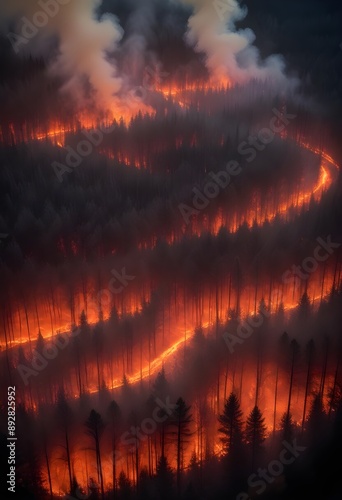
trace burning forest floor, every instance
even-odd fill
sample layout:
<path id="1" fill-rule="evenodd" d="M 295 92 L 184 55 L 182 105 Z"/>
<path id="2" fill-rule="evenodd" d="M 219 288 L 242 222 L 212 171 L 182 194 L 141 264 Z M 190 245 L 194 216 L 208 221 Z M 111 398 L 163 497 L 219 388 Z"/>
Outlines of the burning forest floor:
<path id="1" fill-rule="evenodd" d="M 6 209 L 17 222 L 2 251 L 7 294 L 3 296 L 2 378 L 15 386 L 20 420 L 33 427 L 43 421 L 56 436 L 41 442 L 37 457 L 37 470 L 41 483 L 59 497 L 78 485 L 96 494 L 102 480 L 106 492 L 136 483 L 141 487 L 143 474 L 159 477 L 162 457 L 167 457 L 168 467 L 178 470 L 177 449 L 173 438 L 178 407 L 183 411 L 182 482 L 187 483 L 199 471 L 214 467 L 219 478 L 226 451 L 217 420 L 234 394 L 241 408 L 241 431 L 246 432 L 256 407 L 262 412 L 266 456 L 273 457 L 285 436 L 307 444 L 311 426 L 320 418 L 335 419 L 341 390 L 338 331 L 341 289 L 341 252 L 334 238 L 333 220 L 327 223 L 330 205 L 334 203 L 339 171 L 338 163 L 320 146 L 313 146 L 297 125 L 283 132 L 248 162 L 234 125 L 234 113 L 227 111 L 217 119 L 216 129 L 207 119 L 207 128 L 200 124 L 198 112 L 189 110 L 186 116 L 137 116 L 129 126 L 116 123 L 107 136 L 100 127 L 73 131 L 18 136 L 20 143 L 3 146 L 2 155 L 9 167 L 3 169 L 3 181 L 12 191 L 12 203 Z M 84 137 L 102 142 L 75 168 L 60 179 L 52 165 L 55 157 L 61 166 L 66 154 L 76 154 Z M 86 449 L 88 426 L 104 425 L 101 449 L 101 479 L 95 480 L 97 470 L 92 449 Z M 270 121 L 266 115 L 249 126 L 250 137 Z M 247 433 L 236 453 L 250 454 Z M 67 428 L 68 442 L 66 454 L 59 449 L 64 439 L 58 435 Z M 24 158 L 41 169 L 21 168 Z M 94 182 L 93 161 L 103 182 Z M 217 134 L 230 113 L 229 128 Z M 277 110 L 278 127 L 287 109 Z M 165 424 L 154 417 L 165 410 Z M 20 185 L 30 186 L 22 197 Z M 164 402 L 174 408 L 168 416 Z M 191 408 L 181 405 L 180 394 Z M 297 234 L 303 235 L 299 252 Z M 266 167 L 277 161 L 277 170 Z M 138 161 L 135 150 L 144 156 Z M 87 422 L 84 432 L 78 425 Z M 119 418 L 113 428 L 111 419 Z"/>

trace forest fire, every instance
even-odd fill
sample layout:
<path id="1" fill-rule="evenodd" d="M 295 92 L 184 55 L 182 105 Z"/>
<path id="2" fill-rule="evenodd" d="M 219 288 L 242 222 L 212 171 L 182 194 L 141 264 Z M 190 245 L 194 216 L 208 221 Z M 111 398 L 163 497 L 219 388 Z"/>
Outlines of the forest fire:
<path id="1" fill-rule="evenodd" d="M 105 118 L 102 112 L 95 113 L 82 110 L 75 116 L 71 123 L 63 123 L 52 120 L 45 124 L 40 124 L 37 128 L 30 123 L 22 123 L 18 125 L 10 124 L 3 125 L 0 135 L 0 140 L 6 144 L 18 144 L 21 142 L 51 140 L 53 144 L 64 147 L 66 143 L 66 136 L 71 133 L 75 133 L 82 130 L 90 130 L 99 127 L 111 127 L 114 121 L 121 122 L 128 125 L 133 118 L 140 114 L 153 116 L 156 110 L 146 104 L 140 99 L 135 97 L 128 99 L 126 103 L 119 103 L 119 106 L 115 105 L 105 113 Z M 194 82 L 183 85 L 182 83 L 158 87 L 148 92 L 162 96 L 165 100 L 170 100 L 181 108 L 187 108 L 190 104 L 192 95 L 205 95 L 209 93 L 227 92 L 230 88 L 230 84 L 228 80 L 222 79 L 219 84 L 214 85 L 210 81 L 206 82 Z"/>
<path id="2" fill-rule="evenodd" d="M 135 469 L 135 459 L 134 439 L 130 438 L 120 444 L 117 453 L 117 464 L 118 470 L 122 469 L 130 480 L 136 482 Z M 265 366 L 263 376 L 263 386 L 268 388 L 260 394 L 260 402 L 266 409 L 266 419 L 270 432 L 272 432 L 274 408 L 274 388 L 269 382 L 273 377 L 273 366 Z M 243 383 L 240 392 L 242 396 L 242 407 L 245 412 L 249 412 L 253 407 L 252 401 L 254 397 L 255 387 L 250 385 L 255 378 L 254 372 L 242 368 L 242 372 L 236 369 L 235 377 Z M 82 451 L 73 451 L 72 456 L 75 472 L 81 484 L 86 485 L 88 476 L 92 467 L 92 453 L 88 450 Z M 158 451 L 148 446 L 150 436 L 142 434 L 142 439 L 138 445 L 140 467 L 145 467 L 154 471 L 158 458 Z M 288 382 L 286 374 L 281 374 L 277 382 L 278 388 L 278 398 L 276 412 L 278 422 L 280 417 L 286 410 L 288 402 Z M 53 467 L 50 471 L 52 478 L 53 489 L 56 494 L 64 494 L 68 487 L 64 467 L 60 464 Z M 185 459 L 189 461 L 193 452 L 199 457 L 204 456 L 209 437 L 204 430 L 204 435 L 198 434 L 192 437 L 188 447 L 192 452 L 187 452 Z M 112 481 L 112 463 L 111 450 L 104 444 L 103 449 L 103 473 L 107 489 Z M 304 399 L 304 389 L 300 394 L 296 393 L 295 402 L 298 413 L 295 417 L 301 423 Z M 59 453 L 57 449 L 51 451 L 51 462 L 58 464 Z M 219 456 L 222 452 L 222 445 L 217 441 L 214 448 L 214 455 Z M 313 385 L 320 385 L 319 374 L 316 374 L 316 379 L 312 381 Z M 231 384 L 234 391 L 234 378 L 225 388 L 229 392 Z M 249 392 L 243 391 L 243 387 L 251 388 Z M 172 445 L 168 444 L 169 455 L 172 449 Z M 333 382 L 327 376 L 326 383 Z M 176 462 L 171 460 L 171 465 L 176 466 Z M 213 411 L 217 402 L 213 402 Z M 210 429 L 212 423 L 207 420 Z M 222 391 L 222 400 L 224 395 Z"/>
<path id="3" fill-rule="evenodd" d="M 269 201 L 264 196 L 262 200 L 256 198 L 253 204 L 249 205 L 247 214 L 239 213 L 229 213 L 229 219 L 222 208 L 217 215 L 209 220 L 200 220 L 191 225 L 191 234 L 200 236 L 203 230 L 217 235 L 223 226 L 230 232 L 237 232 L 245 223 L 250 229 L 254 224 L 261 226 L 267 222 L 270 222 L 279 216 L 286 220 L 289 211 L 299 214 L 302 208 L 307 208 L 312 197 L 319 203 L 323 193 L 329 189 L 334 179 L 335 171 L 333 167 L 338 166 L 333 158 L 307 144 L 303 145 L 304 147 L 313 151 L 324 159 L 320 169 L 319 177 L 315 185 L 308 191 L 296 192 L 291 195 L 287 201 L 282 202 L 281 197 L 278 197 L 277 206 L 273 209 L 267 208 L 274 203 L 274 196 L 272 192 Z M 35 310 L 18 312 L 18 320 L 12 318 L 12 331 L 9 335 L 9 346 L 28 341 L 30 337 L 22 336 L 20 325 L 26 323 L 21 317 L 26 315 L 26 322 L 29 326 L 28 333 L 41 330 L 46 337 L 52 336 L 54 331 L 65 331 L 69 323 L 67 314 L 63 305 L 64 312 L 59 311 L 59 321 L 55 315 L 52 321 L 51 308 L 49 304 L 49 313 L 44 320 L 41 313 L 37 313 L 37 304 Z M 129 298 L 130 303 L 121 306 L 121 313 L 138 311 L 141 304 L 150 298 L 143 295 Z M 91 313 L 87 310 L 87 305 L 80 296 L 76 312 L 71 319 L 75 322 L 75 318 L 80 316 L 81 311 L 85 308 L 90 323 L 96 323 L 98 312 L 96 304 Z M 293 297 L 294 302 L 289 303 L 288 308 L 293 307 L 298 301 L 299 297 Z M 167 237 L 168 244 L 174 244 L 176 239 Z M 138 247 L 146 249 L 146 244 L 140 242 Z M 331 289 L 333 281 L 331 278 L 327 292 Z M 250 306 L 242 308 L 247 312 L 251 312 Z M 108 309 L 105 316 L 108 317 L 110 312 Z M 123 163 L 128 164 L 128 158 L 127 163 L 122 159 Z M 223 314 L 219 314 L 222 319 Z"/>
<path id="4" fill-rule="evenodd" d="M 55 288 L 53 297 L 42 299 L 39 291 L 32 304 L 30 299 L 22 308 L 19 297 L 11 307 L 17 310 L 10 316 L 4 317 L 3 346 L 12 363 L 33 368 L 37 351 L 36 333 L 40 332 L 42 342 L 54 346 L 63 331 L 72 347 L 63 348 L 46 367 L 52 394 L 43 396 L 46 405 L 54 402 L 58 385 L 62 385 L 71 407 L 86 394 L 88 398 L 122 398 L 125 390 L 135 391 L 139 384 L 149 384 L 164 371 L 173 374 L 179 364 L 186 373 L 186 358 L 189 362 L 196 353 L 196 341 L 199 329 L 208 345 L 222 345 L 222 332 L 234 322 L 230 315 L 238 314 L 235 327 L 256 315 L 260 302 L 265 301 L 269 314 L 264 319 L 264 326 L 252 333 L 251 346 L 276 320 L 282 310 L 284 324 L 291 324 L 304 294 L 309 298 L 308 307 L 317 312 L 341 282 L 341 260 L 337 259 L 321 267 L 298 288 L 294 280 L 278 283 L 280 278 L 265 275 L 254 284 L 252 275 L 246 278 L 243 286 L 236 281 L 234 267 L 221 275 L 214 286 L 204 282 L 195 295 L 179 283 L 172 294 L 163 294 L 157 305 L 152 306 L 157 288 L 140 278 L 123 293 L 105 301 L 89 291 L 97 289 L 96 279 L 90 280 L 82 293 L 75 292 L 69 308 L 67 290 Z M 183 453 L 184 464 L 189 464 L 193 455 L 202 461 L 206 455 L 225 456 L 215 419 L 222 410 L 229 394 L 237 393 L 243 415 L 249 415 L 256 404 L 262 408 L 266 432 L 270 439 L 278 433 L 284 414 L 291 412 L 292 424 L 301 429 L 308 414 L 307 373 L 295 366 L 295 381 L 290 381 L 287 364 L 278 368 L 275 380 L 275 364 L 266 347 L 263 362 L 249 360 L 248 341 L 246 359 L 239 355 L 226 353 L 219 356 L 217 370 L 208 373 L 206 384 L 206 403 L 195 397 L 192 404 L 196 410 L 193 433 Z M 294 222 L 303 211 L 309 211 L 312 200 L 319 205 L 324 194 L 328 192 L 337 176 L 338 164 L 329 154 L 299 139 L 300 147 L 313 153 L 320 161 L 318 173 L 309 186 L 305 179 L 295 186 L 292 193 L 256 190 L 245 209 L 240 206 L 235 212 L 222 206 L 213 214 L 195 219 L 176 236 L 172 229 L 164 239 L 170 249 L 185 237 L 200 238 L 207 232 L 216 238 L 224 227 L 230 234 L 238 234 L 242 227 L 262 227 L 278 219 L 286 224 Z M 110 489 L 122 473 L 135 484 L 139 479 L 139 471 L 147 468 L 150 474 L 155 474 L 162 451 L 160 443 L 148 434 L 138 441 L 129 434 L 128 428 L 122 427 L 114 459 L 108 443 L 102 445 L 101 474 L 105 489 Z M 123 331 L 113 344 L 106 333 L 96 350 L 96 358 L 80 350 L 78 367 L 73 366 L 69 355 L 77 344 L 68 334 L 83 312 L 87 321 L 77 335 L 87 346 L 91 329 L 95 332 L 100 318 L 109 326 L 116 311 L 115 328 Z M 54 495 L 63 496 L 68 489 L 68 461 L 61 463 L 58 442 L 50 444 L 48 455 L 41 465 L 42 474 Z M 96 473 L 92 451 L 82 450 L 84 438 L 75 429 L 69 452 L 74 477 L 84 488 Z M 50 141 L 63 149 L 68 134 L 78 132 L 76 127 L 56 124 L 43 131 L 19 134 L 12 128 L 12 144 L 29 140 Z M 329 391 L 335 382 L 335 364 L 324 370 L 317 364 L 309 375 L 311 393 L 321 393 L 324 406 L 330 406 Z M 30 379 L 30 391 L 17 400 L 38 415 L 41 402 L 42 380 L 38 371 L 34 369 L 36 375 Z M 137 246 L 142 256 L 148 251 L 156 251 L 158 234 L 146 240 L 140 240 Z M 127 166 L 133 165 L 130 156 L 123 151 L 116 155 L 103 149 L 103 154 Z M 177 467 L 174 442 L 168 439 L 165 445 L 171 467 Z M 163 95 L 180 103 L 185 89 L 172 89 Z M 63 372 L 55 379 L 53 363 L 64 364 Z M 73 241 L 73 257 L 78 258 L 79 244 Z M 140 166 L 134 160 L 134 164 L 144 170 L 150 161 L 147 157 Z M 78 126 L 92 128 L 94 124 L 87 120 Z M 148 308 L 152 308 L 152 318 L 144 319 Z M 67 258 L 65 244 L 61 243 L 60 248 Z M 73 285 L 75 291 L 85 284 L 78 283 Z M 199 90 L 192 87 L 186 89 L 187 93 Z M 191 146 L 196 149 L 199 143 L 195 140 Z M 113 479 L 113 459 L 116 469 Z M 179 147 L 184 143 L 180 137 Z"/>

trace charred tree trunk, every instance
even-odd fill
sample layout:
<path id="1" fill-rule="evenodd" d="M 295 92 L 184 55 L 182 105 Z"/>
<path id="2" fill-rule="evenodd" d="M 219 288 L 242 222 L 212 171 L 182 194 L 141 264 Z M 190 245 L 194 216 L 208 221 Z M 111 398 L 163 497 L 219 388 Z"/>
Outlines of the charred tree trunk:
<path id="1" fill-rule="evenodd" d="M 306 384 L 304 400 L 304 405 L 302 421 L 302 434 L 304 431 L 304 427 L 306 414 L 307 402 L 310 384 L 311 376 L 311 370 L 313 353 L 314 345 L 313 341 L 311 340 L 308 345 L 308 364 L 307 373 Z"/>

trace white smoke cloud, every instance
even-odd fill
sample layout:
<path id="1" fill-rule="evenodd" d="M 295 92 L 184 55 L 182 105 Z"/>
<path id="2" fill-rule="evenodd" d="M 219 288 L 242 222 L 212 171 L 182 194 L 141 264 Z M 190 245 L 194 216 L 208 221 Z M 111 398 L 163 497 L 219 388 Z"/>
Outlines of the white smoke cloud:
<path id="1" fill-rule="evenodd" d="M 148 48 L 148 44 L 153 37 L 152 29 L 156 22 L 155 13 L 155 4 L 154 0 L 146 0 L 137 2 L 132 5 L 132 11 L 125 27 L 125 40 L 122 46 L 122 51 L 124 64 L 123 69 L 125 74 L 129 76 L 131 80 L 137 82 L 141 77 L 147 65 L 156 62 L 156 57 Z"/>
<path id="2" fill-rule="evenodd" d="M 244 84 L 253 79 L 264 81 L 269 80 L 279 83 L 285 83 L 286 79 L 284 75 L 285 64 L 280 56 L 271 56 L 261 62 L 258 49 L 252 45 L 255 39 L 254 33 L 250 29 L 236 30 L 236 22 L 245 18 L 248 9 L 240 6 L 237 0 L 180 0 L 185 4 L 193 6 L 193 13 L 189 19 L 186 37 L 188 43 L 194 47 L 196 51 L 204 53 L 206 57 L 206 65 L 213 82 L 222 83 L 223 81 Z"/>
<path id="3" fill-rule="evenodd" d="M 73 100 L 84 106 L 90 102 L 94 102 L 98 108 L 116 110 L 116 114 L 135 105 L 131 101 L 124 80 L 134 83 L 148 63 L 153 65 L 158 59 L 153 52 L 148 52 L 149 41 L 153 39 L 153 28 L 158 25 L 157 8 L 161 1 L 166 9 L 175 7 L 174 0 L 131 0 L 131 14 L 126 25 L 127 33 L 124 44 L 120 46 L 123 35 L 123 31 L 116 17 L 108 14 L 101 17 L 97 14 L 103 0 L 13 0 L 0 3 L 0 28 L 6 35 L 11 28 L 19 36 L 23 36 L 23 27 L 40 19 L 43 25 L 36 29 L 37 33 L 23 42 L 19 40 L 18 44 L 25 54 L 27 51 L 44 53 L 44 45 L 48 46 L 49 68 L 50 72 L 64 79 L 63 90 L 72 94 Z M 253 79 L 272 80 L 279 84 L 288 81 L 284 75 L 284 62 L 280 56 L 272 56 L 261 62 L 258 50 L 253 44 L 255 37 L 251 29 L 236 30 L 236 22 L 246 16 L 247 10 L 239 5 L 238 0 L 175 0 L 192 7 L 193 13 L 188 20 L 187 40 L 197 51 L 205 54 L 207 67 L 211 76 L 212 83 L 230 82 L 243 84 Z M 113 55 L 118 49 L 123 57 L 123 76 L 119 74 Z M 58 38 L 58 48 L 51 57 L 51 40 Z M 37 17 L 37 12 L 43 12 L 43 17 Z M 48 21 L 44 24 L 44 15 L 48 17 Z"/>
<path id="4" fill-rule="evenodd" d="M 74 98 L 81 102 L 85 100 L 85 88 L 89 86 L 94 95 L 97 105 L 105 109 L 111 108 L 115 102 L 115 96 L 119 93 L 122 86 L 121 78 L 117 74 L 116 66 L 113 61 L 108 61 L 108 55 L 116 50 L 123 35 L 123 31 L 115 17 L 106 15 L 98 19 L 97 10 L 103 0 L 57 0 L 12 0 L 4 5 L 3 1 L 0 6 L 0 14 L 4 26 L 4 20 L 15 21 L 15 32 L 9 37 L 13 43 L 16 39 L 14 35 L 21 37 L 17 42 L 17 48 L 34 52 L 37 46 L 42 50 L 42 44 L 52 37 L 58 37 L 58 52 L 51 62 L 50 71 L 57 74 L 65 79 L 64 90 L 72 93 Z M 39 20 L 43 21 L 44 17 L 37 16 L 37 12 L 44 12 L 46 6 L 45 14 L 48 18 L 47 22 L 37 29 L 37 33 L 29 39 L 22 36 L 30 32 L 29 28 L 23 31 L 23 27 L 28 25 L 27 20 L 35 26 L 35 21 Z"/>

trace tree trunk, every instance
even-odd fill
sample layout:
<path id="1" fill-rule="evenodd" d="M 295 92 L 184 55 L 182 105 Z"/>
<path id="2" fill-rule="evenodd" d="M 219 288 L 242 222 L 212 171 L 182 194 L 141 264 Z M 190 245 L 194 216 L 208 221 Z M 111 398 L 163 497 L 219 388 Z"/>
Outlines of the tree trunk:
<path id="1" fill-rule="evenodd" d="M 304 430 L 305 419 L 307 404 L 307 400 L 308 396 L 310 383 L 311 369 L 312 361 L 313 345 L 311 344 L 310 343 L 309 352 L 308 366 L 306 384 L 304 401 L 304 405 L 302 423 L 302 434 Z"/>
<path id="2" fill-rule="evenodd" d="M 277 402 L 278 384 L 279 370 L 279 366 L 277 363 L 276 377 L 275 390 L 274 409 L 273 429 L 273 435 L 275 434 L 276 422 L 276 418 Z"/>

